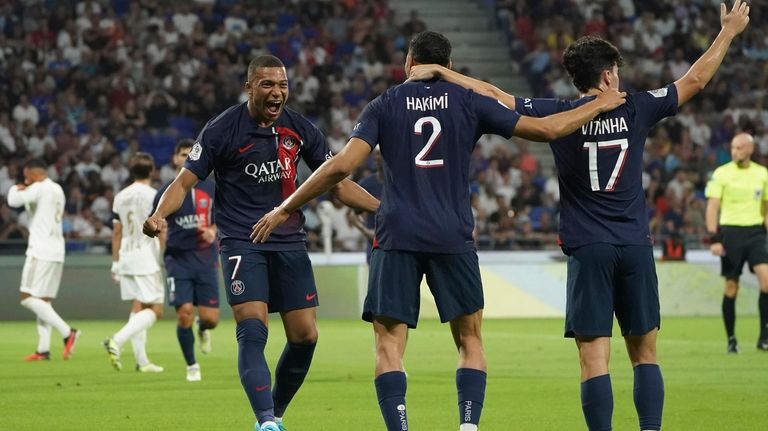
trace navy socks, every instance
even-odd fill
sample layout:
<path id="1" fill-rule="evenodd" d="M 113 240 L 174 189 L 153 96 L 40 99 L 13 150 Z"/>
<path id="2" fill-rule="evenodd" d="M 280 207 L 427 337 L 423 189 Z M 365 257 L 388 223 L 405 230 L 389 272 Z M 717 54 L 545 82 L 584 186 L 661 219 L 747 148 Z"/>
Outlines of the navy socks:
<path id="1" fill-rule="evenodd" d="M 660 430 L 664 400 L 664 385 L 660 367 L 656 364 L 640 364 L 634 368 L 634 400 L 639 419 L 640 427 L 641 430 Z"/>
<path id="2" fill-rule="evenodd" d="M 407 386 L 406 376 L 404 372 L 398 371 L 393 371 L 381 374 L 375 380 L 375 385 L 380 408 L 386 426 L 388 431 L 408 431 L 406 408 L 405 405 L 405 397 Z"/>
<path id="3" fill-rule="evenodd" d="M 589 431 L 610 431 L 612 427 L 611 423 L 612 419 L 613 405 L 614 407 L 610 375 L 606 374 L 600 376 L 594 377 L 581 383 L 581 396 L 582 408 Z"/>
<path id="4" fill-rule="evenodd" d="M 275 416 L 282 417 L 290 402 L 302 384 L 309 370 L 316 344 L 296 344 L 288 342 L 285 347 L 277 365 L 275 373 L 275 382 L 273 394 Z"/>
<path id="5" fill-rule="evenodd" d="M 177 325 L 177 336 L 183 355 L 188 366 L 196 363 L 194 351 L 194 336 L 192 328 L 183 328 Z"/>
<path id="6" fill-rule="evenodd" d="M 465 368 L 456 369 L 456 383 L 458 398 L 459 424 L 469 423 L 478 425 L 484 401 L 487 374 L 483 371 L 475 369 Z"/>
<path id="7" fill-rule="evenodd" d="M 238 368 L 241 382 L 258 422 L 274 421 L 275 416 L 271 388 L 271 376 L 265 359 L 264 350 L 268 335 L 268 329 L 264 323 L 257 319 L 247 319 L 237 323 L 236 334 L 238 345 Z"/>

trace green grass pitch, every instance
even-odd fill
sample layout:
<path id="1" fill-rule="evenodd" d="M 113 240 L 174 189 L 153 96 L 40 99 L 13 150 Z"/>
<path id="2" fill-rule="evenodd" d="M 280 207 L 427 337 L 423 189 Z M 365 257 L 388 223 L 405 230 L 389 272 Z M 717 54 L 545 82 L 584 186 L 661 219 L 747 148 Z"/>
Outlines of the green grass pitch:
<path id="1" fill-rule="evenodd" d="M 0 430 L 251 430 L 254 421 L 237 376 L 234 324 L 226 320 L 214 333 L 214 351 L 207 355 L 197 354 L 203 375 L 202 383 L 186 383 L 183 359 L 177 345 L 173 320 L 168 316 L 149 331 L 149 358 L 167 369 L 159 375 L 136 374 L 128 342 L 123 357 L 124 371 L 113 371 L 101 346 L 102 338 L 118 329 L 122 322 L 73 322 L 84 331 L 72 361 L 61 361 L 61 345 L 54 337 L 51 362 L 24 363 L 21 358 L 35 348 L 37 335 L 33 321 L 0 323 Z M 768 353 L 756 351 L 757 324 L 756 317 L 741 317 L 736 324 L 743 351 L 739 356 L 727 356 L 721 320 L 715 317 L 664 319 L 658 347 L 666 384 L 664 430 L 768 430 Z M 561 338 L 562 322 L 556 319 L 487 320 L 483 328 L 489 367 L 488 389 L 481 425 L 481 430 L 585 430 L 579 402 L 579 372 L 574 342 Z M 288 430 L 383 430 L 372 382 L 373 353 L 371 327 L 363 322 L 320 320 L 320 342 L 309 377 L 284 417 Z M 411 429 L 419 431 L 458 429 L 454 381 L 456 357 L 447 325 L 425 320 L 411 333 L 405 363 L 409 375 L 407 396 Z M 615 400 L 614 430 L 637 430 L 637 422 L 632 401 L 632 374 L 621 339 L 614 339 L 611 370 Z M 272 325 L 268 352 L 269 366 L 274 367 L 284 339 L 279 324 Z"/>

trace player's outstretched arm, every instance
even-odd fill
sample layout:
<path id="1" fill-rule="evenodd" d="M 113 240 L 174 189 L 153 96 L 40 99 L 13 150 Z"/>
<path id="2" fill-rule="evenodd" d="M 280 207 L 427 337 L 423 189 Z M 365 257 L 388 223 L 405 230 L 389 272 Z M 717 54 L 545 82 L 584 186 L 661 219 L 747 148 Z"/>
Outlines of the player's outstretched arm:
<path id="1" fill-rule="evenodd" d="M 440 65 L 435 64 L 413 65 L 409 73 L 408 81 L 415 81 L 428 80 L 437 77 L 471 90 L 479 94 L 496 99 L 511 109 L 515 110 L 515 96 L 507 93 L 495 86 L 489 83 L 467 76 Z"/>
<path id="2" fill-rule="evenodd" d="M 593 100 L 575 109 L 539 118 L 522 116 L 515 127 L 513 135 L 534 141 L 551 141 L 570 134 L 591 120 L 600 113 L 612 110 L 625 103 L 626 93 L 610 89 L 601 93 Z"/>
<path id="3" fill-rule="evenodd" d="M 363 188 L 353 181 L 347 178 L 346 178 L 334 187 L 333 191 L 342 203 L 347 206 L 360 211 L 376 212 L 379 206 L 380 201 L 371 195 Z"/>
<path id="4" fill-rule="evenodd" d="M 160 233 L 164 226 L 166 217 L 180 208 L 186 195 L 195 185 L 198 181 L 197 176 L 186 168 L 182 168 L 178 175 L 165 191 L 160 199 L 156 211 L 144 222 L 143 229 L 143 233 L 150 237 L 155 237 Z"/>
<path id="5" fill-rule="evenodd" d="M 290 196 L 279 206 L 263 216 L 253 227 L 251 238 L 254 243 L 265 242 L 273 230 L 285 221 L 291 213 L 297 210 L 311 200 L 324 193 L 343 180 L 358 166 L 367 158 L 371 151 L 371 147 L 364 141 L 358 138 L 351 138 L 341 152 L 324 163 Z"/>
<path id="6" fill-rule="evenodd" d="M 678 106 L 681 106 L 704 88 L 709 82 L 719 67 L 733 39 L 745 29 L 749 21 L 749 12 L 750 8 L 747 3 L 740 0 L 735 0 L 733 7 L 728 14 L 725 4 L 721 3 L 721 30 L 709 48 L 691 67 L 685 75 L 674 83 L 678 93 Z"/>

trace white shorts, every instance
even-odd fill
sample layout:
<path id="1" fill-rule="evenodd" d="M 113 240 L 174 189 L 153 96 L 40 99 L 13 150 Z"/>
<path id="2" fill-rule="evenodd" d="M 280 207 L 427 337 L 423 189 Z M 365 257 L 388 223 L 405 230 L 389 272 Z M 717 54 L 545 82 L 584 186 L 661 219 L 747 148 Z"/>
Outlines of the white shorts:
<path id="1" fill-rule="evenodd" d="M 20 287 L 20 291 L 29 294 L 34 297 L 41 298 L 56 298 L 59 289 L 62 275 L 63 262 L 55 262 L 42 260 L 29 256 L 26 257 L 22 272 Z"/>
<path id="2" fill-rule="evenodd" d="M 165 295 L 165 286 L 162 271 L 159 271 L 153 274 L 141 275 L 120 275 L 120 288 L 122 300 L 137 300 L 144 304 L 163 304 Z"/>

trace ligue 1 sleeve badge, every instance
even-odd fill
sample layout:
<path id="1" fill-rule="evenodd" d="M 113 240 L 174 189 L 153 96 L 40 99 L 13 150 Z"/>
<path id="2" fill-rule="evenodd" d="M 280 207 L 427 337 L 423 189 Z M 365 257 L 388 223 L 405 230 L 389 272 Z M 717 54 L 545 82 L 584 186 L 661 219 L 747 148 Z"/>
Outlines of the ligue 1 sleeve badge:
<path id="1" fill-rule="evenodd" d="M 240 295 L 244 292 L 245 288 L 245 287 L 244 283 L 240 280 L 237 279 L 233 281 L 232 282 L 230 286 L 231 293 L 236 296 Z"/>
<path id="2" fill-rule="evenodd" d="M 199 160 L 200 157 L 202 152 L 202 147 L 199 141 L 197 141 L 193 146 L 188 156 L 190 160 L 195 161 Z"/>

